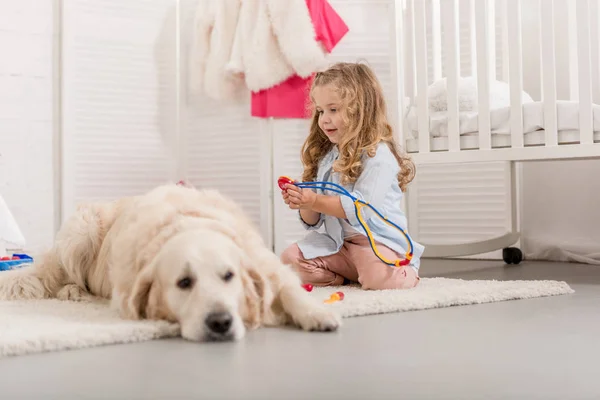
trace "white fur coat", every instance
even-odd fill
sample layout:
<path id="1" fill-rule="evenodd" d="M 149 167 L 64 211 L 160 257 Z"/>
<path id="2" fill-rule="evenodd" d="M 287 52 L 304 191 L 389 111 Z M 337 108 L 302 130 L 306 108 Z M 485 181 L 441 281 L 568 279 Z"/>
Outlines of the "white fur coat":
<path id="1" fill-rule="evenodd" d="M 195 29 L 193 40 L 191 63 L 192 88 L 196 91 L 200 89 L 211 98 L 220 99 L 230 99 L 238 96 L 245 85 L 250 91 L 256 92 L 276 85 L 296 74 L 305 78 L 326 67 L 326 51 L 316 39 L 315 32 L 305 0 L 199 0 L 196 12 Z"/>
<path id="2" fill-rule="evenodd" d="M 189 59 L 189 82 L 192 93 L 198 94 L 203 93 L 214 99 L 221 100 L 233 99 L 243 95 L 243 77 L 227 73 L 225 66 L 230 58 L 241 1 L 237 0 L 198 0 L 196 8 Z"/>

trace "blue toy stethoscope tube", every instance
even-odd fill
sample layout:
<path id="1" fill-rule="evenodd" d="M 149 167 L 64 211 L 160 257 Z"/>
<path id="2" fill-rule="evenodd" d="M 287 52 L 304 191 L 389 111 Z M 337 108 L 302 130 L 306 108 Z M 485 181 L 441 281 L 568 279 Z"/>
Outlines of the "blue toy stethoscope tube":
<path id="1" fill-rule="evenodd" d="M 312 182 L 298 182 L 294 183 L 297 187 L 304 188 L 315 188 L 323 190 L 326 190 L 340 194 L 350 197 L 354 202 L 358 202 L 369 207 L 372 210 L 381 218 L 392 225 L 399 230 L 404 234 L 410 246 L 410 253 L 412 254 L 414 247 L 409 235 L 401 228 L 397 225 L 382 215 L 378 210 L 368 203 L 362 200 L 358 199 L 350 193 L 342 186 L 332 182 L 320 181 L 316 181 Z M 358 220 L 359 219 L 358 212 L 359 212 L 358 207 L 355 207 L 355 213 Z M 334 186 L 336 189 L 325 187 L 328 185 Z M 363 225 L 363 229 L 368 230 Z"/>

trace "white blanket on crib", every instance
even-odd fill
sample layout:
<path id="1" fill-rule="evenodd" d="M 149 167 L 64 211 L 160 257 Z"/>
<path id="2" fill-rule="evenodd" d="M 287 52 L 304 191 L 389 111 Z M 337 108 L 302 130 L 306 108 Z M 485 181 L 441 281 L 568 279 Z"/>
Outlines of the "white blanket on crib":
<path id="1" fill-rule="evenodd" d="M 579 130 L 579 103 L 570 101 L 557 101 L 557 117 L 558 131 Z M 523 105 L 523 127 L 524 134 L 544 129 L 544 103 L 538 102 L 527 103 Z M 503 107 L 491 110 L 490 117 L 492 134 L 510 134 L 510 107 Z M 441 137 L 448 136 L 448 111 L 430 112 L 430 136 L 435 137 Z M 477 111 L 465 111 L 459 113 L 459 126 L 461 136 L 478 132 L 478 119 L 479 115 Z M 418 123 L 417 110 L 414 106 L 409 109 L 407 117 L 408 128 L 413 137 L 418 137 Z M 600 131 L 600 105 L 593 104 L 592 107 L 594 131 Z"/>

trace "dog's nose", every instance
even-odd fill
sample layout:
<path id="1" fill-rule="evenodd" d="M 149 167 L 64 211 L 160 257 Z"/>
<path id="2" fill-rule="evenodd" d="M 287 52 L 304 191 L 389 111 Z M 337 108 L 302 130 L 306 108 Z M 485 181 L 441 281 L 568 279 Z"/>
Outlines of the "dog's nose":
<path id="1" fill-rule="evenodd" d="M 212 332 L 220 334 L 224 334 L 228 332 L 232 324 L 232 317 L 230 313 L 226 312 L 214 312 L 206 316 L 205 323 Z"/>

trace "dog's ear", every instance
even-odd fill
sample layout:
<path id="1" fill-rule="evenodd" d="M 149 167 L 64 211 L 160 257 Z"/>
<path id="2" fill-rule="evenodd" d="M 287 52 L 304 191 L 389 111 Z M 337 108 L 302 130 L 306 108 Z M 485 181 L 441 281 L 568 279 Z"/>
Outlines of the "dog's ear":
<path id="1" fill-rule="evenodd" d="M 269 303 L 270 291 L 265 278 L 256 271 L 244 265 L 242 268 L 241 277 L 244 290 L 241 307 L 241 313 L 244 323 L 248 329 L 256 329 L 261 325 L 264 315 L 267 310 Z"/>
<path id="2" fill-rule="evenodd" d="M 146 309 L 150 292 L 154 279 L 154 263 L 151 263 L 142 269 L 136 278 L 126 304 L 127 312 L 130 318 L 139 319 L 146 318 Z"/>

